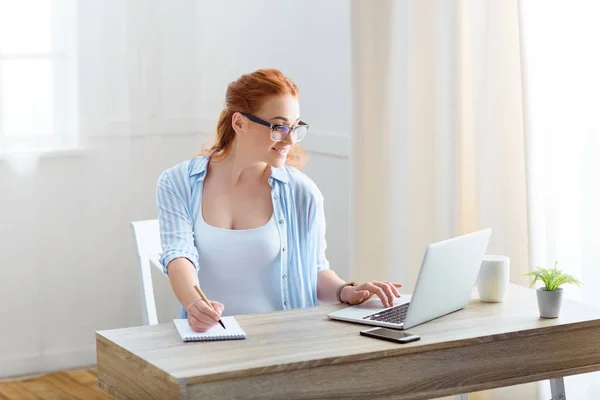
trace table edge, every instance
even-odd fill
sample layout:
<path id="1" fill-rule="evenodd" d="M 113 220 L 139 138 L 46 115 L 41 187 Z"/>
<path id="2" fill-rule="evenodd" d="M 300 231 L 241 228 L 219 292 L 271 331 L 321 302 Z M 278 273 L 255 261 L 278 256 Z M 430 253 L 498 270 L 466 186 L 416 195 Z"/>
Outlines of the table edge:
<path id="1" fill-rule="evenodd" d="M 146 360 L 145 361 L 172 377 L 177 384 L 185 386 L 194 384 L 214 382 L 239 378 L 243 378 L 311 368 L 364 361 L 375 359 L 409 355 L 476 345 L 543 335 L 550 333 L 557 333 L 594 328 L 600 328 L 600 319 L 552 326 L 504 333 L 450 341 L 434 343 L 426 345 L 392 348 L 370 352 L 364 352 L 339 356 L 333 356 L 273 365 L 210 373 L 204 375 L 190 376 L 180 376 L 166 372 L 155 365 Z"/>

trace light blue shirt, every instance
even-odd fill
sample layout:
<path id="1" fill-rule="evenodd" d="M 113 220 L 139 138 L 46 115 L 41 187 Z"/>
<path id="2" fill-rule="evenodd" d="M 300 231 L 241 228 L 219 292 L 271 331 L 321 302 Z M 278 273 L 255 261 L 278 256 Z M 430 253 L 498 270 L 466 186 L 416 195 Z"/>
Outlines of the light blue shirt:
<path id="1" fill-rule="evenodd" d="M 317 292 L 317 276 L 320 271 L 330 268 L 325 254 L 326 246 L 325 234 L 326 228 L 322 194 L 314 182 L 304 174 L 292 167 L 286 165 L 280 168 L 271 168 L 271 174 L 269 178 L 273 207 L 279 233 L 281 257 L 277 280 L 281 280 L 281 309 L 286 310 L 297 308 L 311 307 L 318 305 Z M 195 244 L 195 222 L 201 209 L 202 189 L 209 157 L 201 156 L 184 162 L 163 172 L 158 179 L 157 194 L 158 216 L 162 249 L 160 260 L 166 275 L 168 262 L 181 256 L 189 259 L 197 271 L 202 267 L 198 260 L 198 250 Z M 187 317 L 184 308 L 180 306 L 179 318 Z M 223 291 L 227 287 L 224 281 Z"/>

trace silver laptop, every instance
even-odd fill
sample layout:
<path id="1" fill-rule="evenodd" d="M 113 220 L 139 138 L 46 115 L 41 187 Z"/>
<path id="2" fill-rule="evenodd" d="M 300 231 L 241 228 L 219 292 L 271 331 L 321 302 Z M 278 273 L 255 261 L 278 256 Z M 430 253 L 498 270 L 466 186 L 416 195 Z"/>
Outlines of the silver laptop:
<path id="1" fill-rule="evenodd" d="M 401 298 L 396 298 L 393 307 L 384 308 L 379 298 L 375 297 L 361 305 L 351 306 L 328 314 L 329 318 L 339 320 L 398 329 L 407 329 L 461 309 L 468 304 L 491 233 L 491 228 L 479 231 L 429 245 L 426 250 L 421 266 L 414 292 L 410 295 L 401 294 Z"/>

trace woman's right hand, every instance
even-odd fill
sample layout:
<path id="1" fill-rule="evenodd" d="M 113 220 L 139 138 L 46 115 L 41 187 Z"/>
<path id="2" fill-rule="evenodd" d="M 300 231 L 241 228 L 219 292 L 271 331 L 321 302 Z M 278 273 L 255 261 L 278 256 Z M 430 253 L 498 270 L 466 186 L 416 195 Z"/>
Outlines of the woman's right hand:
<path id="1" fill-rule="evenodd" d="M 193 331 L 200 332 L 205 332 L 217 324 L 224 309 L 223 304 L 215 301 L 209 301 L 215 310 L 212 310 L 199 296 L 185 308 L 188 314 L 188 322 Z"/>

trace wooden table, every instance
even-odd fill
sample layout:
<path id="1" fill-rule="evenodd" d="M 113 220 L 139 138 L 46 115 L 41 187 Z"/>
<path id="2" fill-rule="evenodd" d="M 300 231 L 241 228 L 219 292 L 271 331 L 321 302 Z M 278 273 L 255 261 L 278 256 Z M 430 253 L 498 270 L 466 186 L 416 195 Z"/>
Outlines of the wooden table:
<path id="1" fill-rule="evenodd" d="M 335 399 L 425 399 L 470 392 L 600 370 L 600 310 L 578 303 L 564 300 L 559 319 L 539 319 L 535 290 L 511 285 L 504 302 L 493 304 L 480 302 L 475 291 L 472 299 L 465 309 L 409 329 L 423 338 L 419 341 L 402 345 L 360 336 L 358 331 L 368 326 L 328 320 L 325 314 L 342 306 L 323 306 L 307 309 L 235 317 L 248 335 L 248 339 L 233 341 L 182 343 L 172 323 L 96 332 L 98 386 L 119 399 L 232 399 L 236 398 Z"/>

